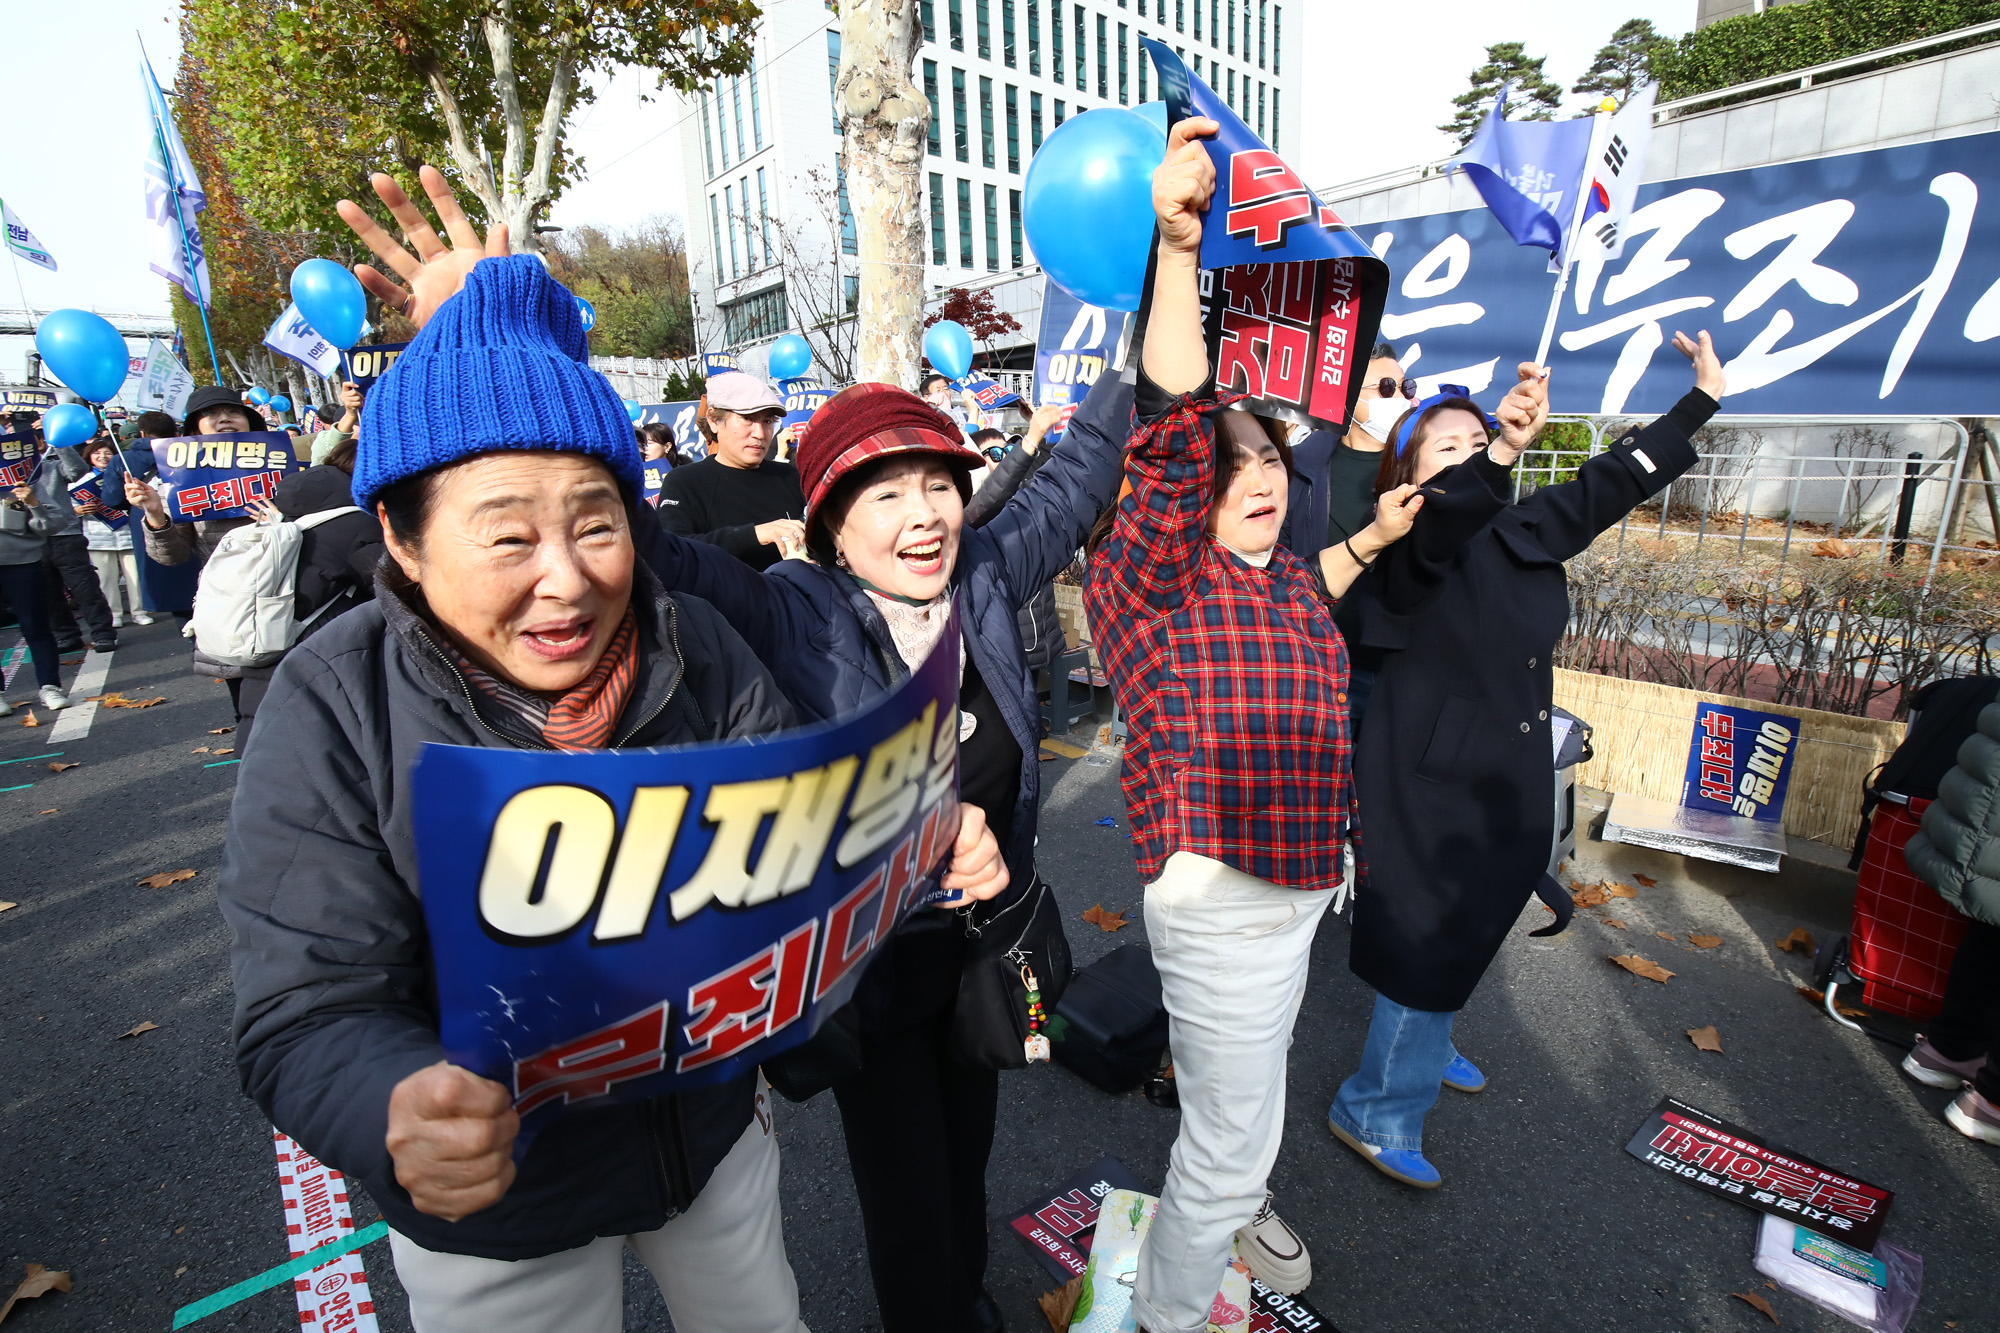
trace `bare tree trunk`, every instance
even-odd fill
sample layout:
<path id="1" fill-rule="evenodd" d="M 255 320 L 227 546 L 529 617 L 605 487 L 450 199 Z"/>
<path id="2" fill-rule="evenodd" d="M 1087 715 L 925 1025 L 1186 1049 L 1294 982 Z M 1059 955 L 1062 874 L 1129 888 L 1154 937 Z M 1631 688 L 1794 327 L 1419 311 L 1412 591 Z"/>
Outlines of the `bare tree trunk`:
<path id="1" fill-rule="evenodd" d="M 860 275 L 856 379 L 915 387 L 919 368 L 925 271 L 922 157 L 930 111 L 928 101 L 909 76 L 921 34 L 914 0 L 841 0 L 842 54 L 837 80 L 837 103 L 841 116 L 848 195 L 856 226 Z"/>

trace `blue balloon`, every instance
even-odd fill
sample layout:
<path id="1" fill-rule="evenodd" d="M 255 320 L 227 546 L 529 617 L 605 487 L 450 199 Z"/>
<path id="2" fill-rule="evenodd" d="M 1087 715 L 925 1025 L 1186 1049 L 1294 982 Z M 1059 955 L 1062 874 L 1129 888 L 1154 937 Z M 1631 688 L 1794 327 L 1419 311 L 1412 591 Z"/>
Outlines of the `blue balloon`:
<path id="1" fill-rule="evenodd" d="M 955 380 L 963 377 L 970 370 L 973 354 L 973 343 L 970 335 L 963 325 L 954 321 L 944 320 L 930 327 L 925 334 L 923 348 L 926 358 L 935 370 Z"/>
<path id="2" fill-rule="evenodd" d="M 40 426 L 44 437 L 53 448 L 64 448 L 79 445 L 92 438 L 98 430 L 96 417 L 88 408 L 80 404 L 70 403 L 53 407 L 42 416 Z"/>
<path id="3" fill-rule="evenodd" d="M 630 400 L 622 400 L 631 421 L 635 424 L 639 423 L 643 414 L 643 407 L 637 402 Z"/>
<path id="4" fill-rule="evenodd" d="M 130 355 L 123 336 L 102 316 L 76 309 L 59 309 L 44 317 L 36 331 L 36 346 L 45 367 L 73 392 L 90 402 L 103 403 L 116 396 L 128 376 Z"/>
<path id="5" fill-rule="evenodd" d="M 335 348 L 348 349 L 358 340 L 366 320 L 366 295 L 358 280 L 347 268 L 329 259 L 311 258 L 298 265 L 291 276 L 290 287 L 293 302 L 311 328 Z"/>
<path id="6" fill-rule="evenodd" d="M 1136 311 L 1140 304 L 1154 225 L 1150 178 L 1165 154 L 1166 132 L 1146 116 L 1121 108 L 1098 108 L 1064 121 L 1032 157 L 1024 186 L 1024 231 L 1037 260 L 1056 284 L 1083 302 L 1115 310 Z"/>
<path id="7" fill-rule="evenodd" d="M 292 406 L 289 398 L 281 395 L 276 395 L 269 398 L 267 405 L 275 412 L 282 414 L 289 412 Z"/>
<path id="8" fill-rule="evenodd" d="M 796 377 L 808 373 L 812 365 L 812 353 L 809 343 L 801 335 L 788 333 L 778 338 L 771 348 L 768 361 L 769 374 L 774 378 L 783 379 Z"/>
<path id="9" fill-rule="evenodd" d="M 594 307 L 590 302 L 578 296 L 576 302 L 583 329 L 587 333 L 593 329 L 596 317 Z"/>
<path id="10" fill-rule="evenodd" d="M 272 396 L 269 391 L 259 386 L 253 386 L 243 395 L 250 404 L 257 406 L 263 406 L 269 404 Z"/>
<path id="11" fill-rule="evenodd" d="M 1131 109 L 1134 113 L 1143 117 L 1156 126 L 1164 140 L 1170 129 L 1166 104 L 1162 99 L 1138 104 Z"/>

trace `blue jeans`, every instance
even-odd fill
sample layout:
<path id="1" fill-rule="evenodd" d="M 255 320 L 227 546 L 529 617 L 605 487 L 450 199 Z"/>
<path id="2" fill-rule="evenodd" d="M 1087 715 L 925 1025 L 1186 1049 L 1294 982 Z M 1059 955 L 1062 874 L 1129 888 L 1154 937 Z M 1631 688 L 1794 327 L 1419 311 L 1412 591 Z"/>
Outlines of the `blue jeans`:
<path id="1" fill-rule="evenodd" d="M 1455 1013 L 1410 1009 L 1378 994 L 1359 1071 L 1342 1085 L 1328 1115 L 1357 1140 L 1376 1147 L 1421 1152 L 1424 1117 L 1438 1099 L 1443 1074 L 1457 1054 L 1450 1035 Z"/>

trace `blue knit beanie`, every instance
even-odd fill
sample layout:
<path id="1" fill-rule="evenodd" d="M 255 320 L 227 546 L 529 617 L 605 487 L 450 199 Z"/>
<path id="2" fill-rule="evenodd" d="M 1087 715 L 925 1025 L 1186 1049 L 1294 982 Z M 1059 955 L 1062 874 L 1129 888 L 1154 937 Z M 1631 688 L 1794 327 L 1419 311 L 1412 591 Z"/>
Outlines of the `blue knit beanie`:
<path id="1" fill-rule="evenodd" d="M 371 511 L 380 492 L 409 477 L 482 454 L 507 449 L 576 451 L 603 461 L 630 496 L 642 490 L 642 464 L 626 408 L 607 380 L 587 365 L 587 343 L 574 295 L 552 278 L 534 255 L 480 260 L 459 292 L 448 300 L 365 396 L 352 490 L 356 504 Z"/>

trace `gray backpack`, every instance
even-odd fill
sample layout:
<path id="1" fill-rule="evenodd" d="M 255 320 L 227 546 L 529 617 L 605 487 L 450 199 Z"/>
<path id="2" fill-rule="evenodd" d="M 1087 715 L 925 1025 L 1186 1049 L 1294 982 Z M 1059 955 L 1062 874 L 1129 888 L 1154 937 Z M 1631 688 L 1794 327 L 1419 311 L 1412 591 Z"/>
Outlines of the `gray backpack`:
<path id="1" fill-rule="evenodd" d="M 242 525 L 225 533 L 202 569 L 186 636 L 192 638 L 201 655 L 221 665 L 242 668 L 270 666 L 282 658 L 303 632 L 341 599 L 336 597 L 301 621 L 294 616 L 297 567 L 305 532 L 335 518 L 363 511 L 353 505 L 313 513 L 300 519 Z"/>

